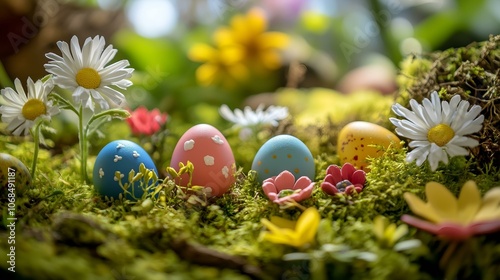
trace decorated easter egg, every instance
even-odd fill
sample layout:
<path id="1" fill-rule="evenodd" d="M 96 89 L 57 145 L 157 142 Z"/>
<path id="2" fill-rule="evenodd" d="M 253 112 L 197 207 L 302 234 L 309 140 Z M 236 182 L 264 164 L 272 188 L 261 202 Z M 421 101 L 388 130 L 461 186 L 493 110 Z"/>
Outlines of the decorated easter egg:
<path id="1" fill-rule="evenodd" d="M 357 168 L 365 171 L 369 171 L 367 158 L 373 158 L 380 157 L 384 152 L 384 151 L 375 146 L 382 146 L 386 148 L 390 145 L 397 147 L 400 147 L 400 139 L 393 133 L 387 129 L 379 125 L 362 121 L 356 121 L 348 124 L 342 128 L 339 134 L 337 144 L 337 153 L 342 164 L 349 162 Z"/>
<path id="2" fill-rule="evenodd" d="M 234 174 L 235 170 L 235 160 L 231 148 L 226 139 L 219 130 L 212 126 L 207 124 L 199 124 L 192 127 L 182 135 L 175 147 L 172 156 L 170 166 L 179 172 L 179 163 L 186 165 L 188 161 L 192 163 L 194 167 L 191 180 L 191 186 L 200 186 L 211 189 L 207 193 L 211 196 L 220 196 L 227 192 L 235 180 Z M 181 177 L 176 179 L 176 183 L 183 186 L 187 186 L 189 179 L 189 174 L 183 174 Z"/>
<path id="3" fill-rule="evenodd" d="M 9 198 L 14 201 L 16 196 L 20 195 L 25 190 L 30 187 L 31 183 L 31 176 L 28 170 L 24 164 L 18 159 L 11 155 L 3 153 L 0 153 L 0 185 L 2 189 L 0 198 L 3 200 Z"/>
<path id="4" fill-rule="evenodd" d="M 270 139 L 262 145 L 255 156 L 251 168 L 257 172 L 257 179 L 261 182 L 270 177 L 276 176 L 286 169 L 293 174 L 297 179 L 302 176 L 306 176 L 312 180 L 315 180 L 315 168 L 313 156 L 307 146 L 302 141 L 295 137 L 290 135 L 279 135 Z"/>
<path id="5" fill-rule="evenodd" d="M 144 193 L 143 189 L 140 185 L 140 181 L 134 182 L 130 184 L 128 177 L 131 170 L 135 170 L 135 174 L 139 173 L 139 168 L 142 163 L 147 169 L 152 170 L 158 175 L 158 172 L 152 159 L 146 151 L 136 143 L 126 140 L 117 140 L 109 143 L 101 149 L 97 156 L 93 171 L 93 181 L 95 190 L 101 195 L 109 197 L 118 198 L 120 194 L 124 193 L 123 185 L 128 184 L 126 199 L 140 198 Z M 149 185 L 154 182 L 151 181 L 146 183 Z"/>

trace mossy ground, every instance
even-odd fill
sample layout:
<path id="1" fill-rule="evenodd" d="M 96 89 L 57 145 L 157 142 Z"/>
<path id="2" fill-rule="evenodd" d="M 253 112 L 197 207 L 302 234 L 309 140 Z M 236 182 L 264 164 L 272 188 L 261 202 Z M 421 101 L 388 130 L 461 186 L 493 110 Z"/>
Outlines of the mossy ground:
<path id="1" fill-rule="evenodd" d="M 424 198 L 424 185 L 430 181 L 440 182 L 457 195 L 465 180 L 475 180 L 482 193 L 500 184 L 500 172 L 497 162 L 498 152 L 491 152 L 489 161 L 475 152 L 469 157 L 456 157 L 446 166 L 441 165 L 435 173 L 426 166 L 405 163 L 406 149 L 388 149 L 383 157 L 372 160 L 365 189 L 358 195 L 329 197 L 316 187 L 311 198 L 301 204 L 305 207 L 317 207 L 322 218 L 315 241 L 309 248 L 298 249 L 261 240 L 259 236 L 263 228 L 259 220 L 275 215 L 296 221 L 301 212 L 298 207 L 281 208 L 266 198 L 249 167 L 255 153 L 264 141 L 275 134 L 290 133 L 304 141 L 311 149 L 315 157 L 318 183 L 324 178 L 326 166 L 339 163 L 335 155 L 337 131 L 348 121 L 368 119 L 392 129 L 387 121 L 391 108 L 366 110 L 358 105 L 356 110 L 344 112 L 345 117 L 336 119 L 324 114 L 319 122 L 303 122 L 293 117 L 283 122 L 280 127 L 259 132 L 255 139 L 242 142 L 235 133 L 226 136 L 233 148 L 239 169 L 236 183 L 230 192 L 219 198 L 206 199 L 202 196 L 190 200 L 170 180 L 164 180 L 160 197 L 145 197 L 137 201 L 107 200 L 97 195 L 91 185 L 82 183 L 79 174 L 78 147 L 63 149 L 55 154 L 43 149 L 39 156 L 38 172 L 31 189 L 16 195 L 16 274 L 7 271 L 8 237 L 6 203 L 2 201 L 2 226 L 0 248 L 2 277 L 15 275 L 18 279 L 444 279 L 446 275 L 457 275 L 456 279 L 499 279 L 500 246 L 497 234 L 477 237 L 458 245 L 454 255 L 447 259 L 443 257 L 451 245 L 427 233 L 412 229 L 402 240 L 419 239 L 422 246 L 408 250 L 395 250 L 378 241 L 373 232 L 373 219 L 381 214 L 399 225 L 401 214 L 410 213 L 402 194 L 409 191 Z M 24 139 L 0 135 L 0 150 L 16 157 L 31 167 L 33 143 Z M 172 147 L 188 125 L 178 125 L 170 123 L 165 148 Z M 406 89 L 412 94 L 425 83 L 419 75 Z M 496 95 L 486 104 L 495 114 L 498 103 Z M 169 149 L 154 157 L 162 162 L 168 160 Z M 440 58 L 434 58 L 434 62 L 421 64 L 434 70 Z M 401 104 L 415 96 L 402 93 Z M 484 80 L 485 87 L 497 80 Z M 458 93 L 477 101 L 464 91 Z M 90 169 L 96 153 L 88 161 Z M 439 89 L 437 84 L 424 90 Z M 496 130 L 499 122 L 490 121 Z M 413 71 L 426 76 L 427 71 Z M 446 88 L 448 95 L 456 92 Z M 453 57 L 450 50 L 447 57 Z M 498 59 L 497 52 L 492 59 Z"/>

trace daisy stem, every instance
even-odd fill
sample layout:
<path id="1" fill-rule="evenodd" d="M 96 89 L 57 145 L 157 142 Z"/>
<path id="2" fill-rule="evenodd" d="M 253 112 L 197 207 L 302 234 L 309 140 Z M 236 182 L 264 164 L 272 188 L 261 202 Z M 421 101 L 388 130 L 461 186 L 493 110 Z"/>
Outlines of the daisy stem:
<path id="1" fill-rule="evenodd" d="M 78 129 L 79 129 L 80 150 L 81 170 L 81 174 L 82 180 L 85 184 L 87 181 L 87 138 L 85 134 L 86 133 L 86 129 L 84 128 L 83 121 L 84 116 L 83 115 L 83 106 L 81 105 L 80 104 L 78 116 L 79 120 L 79 125 Z"/>
<path id="2" fill-rule="evenodd" d="M 31 171 L 31 177 L 34 181 L 36 171 L 38 154 L 39 152 L 39 144 L 40 140 L 39 137 L 42 121 L 39 121 L 31 132 L 33 136 L 35 146 L 34 149 L 32 166 Z"/>

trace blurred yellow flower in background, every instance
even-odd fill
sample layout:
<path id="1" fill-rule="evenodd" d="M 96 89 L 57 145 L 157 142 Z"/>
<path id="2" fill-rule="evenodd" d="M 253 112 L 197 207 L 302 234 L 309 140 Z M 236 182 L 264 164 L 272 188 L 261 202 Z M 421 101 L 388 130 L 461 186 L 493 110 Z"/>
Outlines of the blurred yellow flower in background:
<path id="1" fill-rule="evenodd" d="M 237 84 L 238 81 L 245 81 L 248 77 L 248 70 L 242 62 L 243 54 L 239 48 L 229 47 L 219 48 L 215 48 L 206 44 L 199 43 L 194 45 L 189 52 L 189 58 L 194 61 L 205 62 L 196 69 L 196 78 L 200 84 L 206 86 L 216 84 L 221 84 L 226 87 L 232 87 Z"/>
<path id="2" fill-rule="evenodd" d="M 383 216 L 378 216 L 374 218 L 373 231 L 376 237 L 382 245 L 392 248 L 402 237 L 408 233 L 408 227 L 404 224 L 398 226 L 394 223 L 389 223 L 388 219 Z"/>
<path id="3" fill-rule="evenodd" d="M 287 46 L 289 38 L 286 34 L 279 32 L 266 32 L 268 25 L 267 20 L 262 10 L 258 9 L 252 9 L 245 15 L 237 15 L 232 18 L 229 27 L 220 27 L 215 33 L 215 40 L 220 47 L 233 47 L 240 48 L 244 56 L 243 58 L 246 64 L 257 69 L 257 71 L 274 70 L 281 66 L 282 62 L 279 51 L 283 49 Z"/>
<path id="4" fill-rule="evenodd" d="M 274 216 L 270 220 L 264 219 L 261 220 L 262 224 L 269 230 L 262 233 L 261 238 L 268 241 L 279 244 L 283 244 L 293 246 L 299 248 L 305 245 L 313 242 L 318 228 L 321 217 L 317 209 L 312 207 L 305 210 L 301 215 L 297 221 L 293 221 Z"/>
<path id="5" fill-rule="evenodd" d="M 282 59 L 280 53 L 288 44 L 289 39 L 286 34 L 279 32 L 266 32 L 268 25 L 267 20 L 262 10 L 256 9 L 252 9 L 245 15 L 239 14 L 234 16 L 231 20 L 229 26 L 224 26 L 220 27 L 215 31 L 213 39 L 214 39 L 215 47 L 205 44 L 195 44 L 189 51 L 188 55 L 191 60 L 204 63 L 196 71 L 196 78 L 203 85 L 221 84 L 225 86 L 233 86 L 237 83 L 246 81 L 250 78 L 250 74 L 263 75 L 282 66 Z"/>

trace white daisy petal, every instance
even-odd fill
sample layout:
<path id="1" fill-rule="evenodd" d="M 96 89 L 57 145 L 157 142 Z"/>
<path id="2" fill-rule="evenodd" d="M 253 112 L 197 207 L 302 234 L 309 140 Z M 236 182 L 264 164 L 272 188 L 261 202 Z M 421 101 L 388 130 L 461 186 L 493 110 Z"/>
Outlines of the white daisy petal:
<path id="1" fill-rule="evenodd" d="M 128 60 L 121 60 L 106 66 L 115 56 L 118 51 L 110 45 L 105 48 L 105 40 L 103 36 L 88 37 L 80 48 L 78 37 L 73 36 L 69 44 L 65 42 L 58 42 L 57 45 L 62 53 L 62 57 L 52 53 L 45 55 L 50 61 L 44 65 L 47 72 L 53 75 L 54 82 L 61 87 L 73 91 L 73 100 L 85 107 L 94 110 L 94 102 L 102 109 L 107 109 L 111 106 L 117 106 L 124 102 L 124 95 L 115 89 L 126 89 L 133 84 L 127 79 L 132 76 L 133 68 L 125 68 L 130 65 Z"/>
<path id="2" fill-rule="evenodd" d="M 26 84 L 26 91 L 18 78 L 14 82 L 16 90 L 9 88 L 2 89 L 0 92 L 4 101 L 0 107 L 0 113 L 2 114 L 1 121 L 7 123 L 7 130 L 11 133 L 16 136 L 29 134 L 31 128 L 38 119 L 39 118 L 50 120 L 53 115 L 58 113 L 59 109 L 53 106 L 52 101 L 48 101 L 48 94 L 53 90 L 53 84 L 50 79 L 45 83 L 40 80 L 34 81 L 30 78 L 28 78 Z"/>
<path id="3" fill-rule="evenodd" d="M 255 128 L 256 127 L 267 125 L 276 126 L 280 123 L 277 122 L 284 119 L 288 116 L 288 108 L 279 106 L 270 106 L 264 111 L 264 105 L 260 104 L 254 112 L 248 105 L 242 110 L 237 108 L 231 111 L 228 106 L 224 104 L 219 108 L 219 112 L 221 117 L 233 123 L 233 127 L 243 128 L 246 132 L 251 127 Z"/>
<path id="4" fill-rule="evenodd" d="M 392 109 L 395 114 L 406 119 L 389 118 L 391 122 L 396 128 L 396 133 L 410 139 L 409 147 L 414 149 L 407 154 L 406 161 L 411 162 L 415 161 L 419 167 L 426 159 L 428 162 L 432 171 L 437 170 L 440 161 L 448 165 L 450 157 L 468 155 L 467 148 L 472 148 L 480 144 L 478 141 L 465 135 L 481 131 L 484 115 L 479 115 L 482 107 L 475 105 L 471 107 L 469 102 L 461 99 L 459 95 L 453 96 L 449 102 L 440 100 L 437 92 L 430 93 L 430 99 L 426 98 L 422 101 L 422 104 L 418 104 L 416 100 L 411 99 L 409 103 L 411 110 L 408 109 L 399 104 L 393 104 Z"/>

